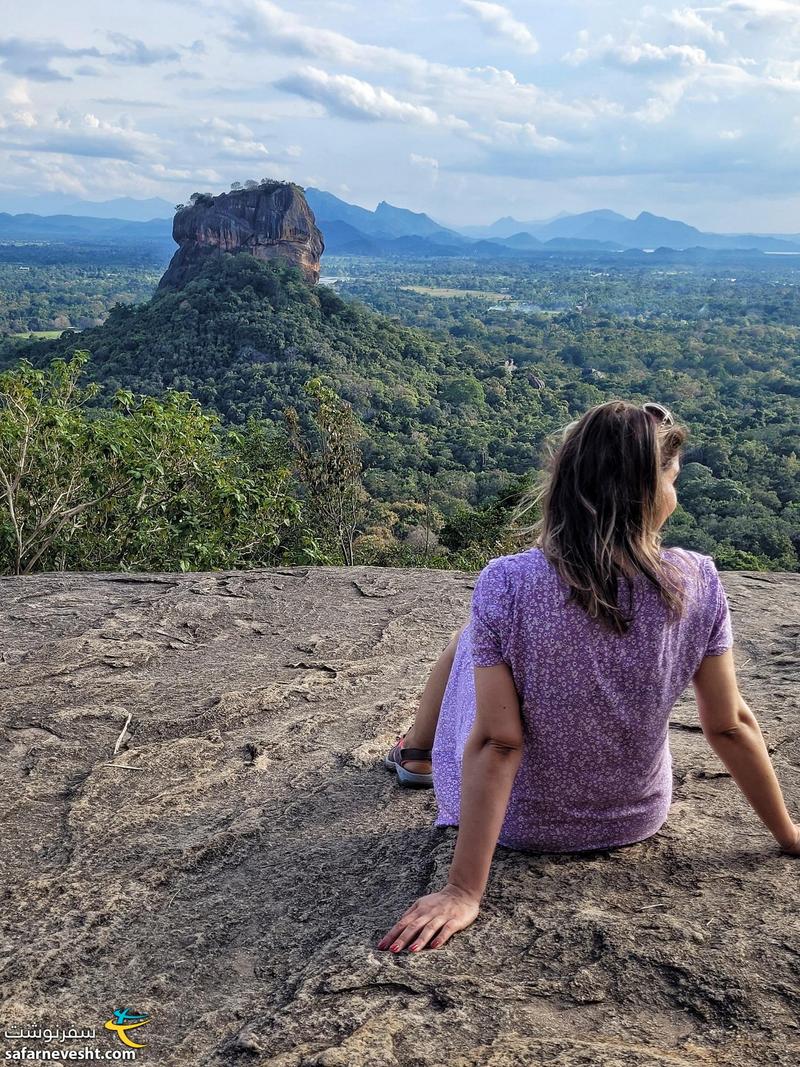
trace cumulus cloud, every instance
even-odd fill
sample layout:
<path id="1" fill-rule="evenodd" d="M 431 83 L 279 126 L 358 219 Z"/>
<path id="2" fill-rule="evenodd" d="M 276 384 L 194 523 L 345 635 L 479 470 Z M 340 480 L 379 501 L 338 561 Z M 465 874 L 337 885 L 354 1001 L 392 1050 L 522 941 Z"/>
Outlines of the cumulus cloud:
<path id="1" fill-rule="evenodd" d="M 109 39 L 116 47 L 113 52 L 107 53 L 106 58 L 115 64 L 137 66 L 148 66 L 161 62 L 178 60 L 180 57 L 178 52 L 170 48 L 153 48 L 148 46 L 142 41 L 117 32 L 112 32 L 107 35 Z"/>
<path id="2" fill-rule="evenodd" d="M 533 122 L 513 122 L 497 121 L 487 133 L 473 134 L 472 138 L 482 143 L 502 148 L 507 151 L 512 149 L 528 154 L 550 153 L 567 147 L 565 142 L 554 136 L 542 134 Z"/>
<path id="3" fill-rule="evenodd" d="M 51 39 L 25 39 L 17 37 L 0 38 L 0 63 L 7 72 L 41 82 L 70 81 L 72 77 L 53 66 L 54 62 L 90 57 L 115 64 L 133 66 L 148 66 L 156 63 L 178 60 L 181 56 L 172 48 L 150 48 L 144 42 L 113 31 L 107 35 L 114 48 L 110 51 L 103 51 L 96 47 L 73 48 Z M 74 74 L 84 76 L 99 76 L 103 69 L 95 64 L 81 64 L 74 70 Z"/>
<path id="4" fill-rule="evenodd" d="M 708 54 L 700 47 L 687 44 L 670 44 L 665 46 L 634 39 L 619 42 L 610 34 L 606 34 L 592 46 L 580 47 L 566 54 L 564 59 L 575 66 L 593 59 L 608 65 L 624 68 L 653 69 L 662 69 L 669 66 L 700 66 L 709 62 Z"/>
<path id="5" fill-rule="evenodd" d="M 764 190 L 791 190 L 790 176 L 798 161 L 798 149 L 794 148 L 772 173 L 765 174 L 760 161 L 764 145 L 757 142 L 746 144 L 744 137 L 718 137 L 710 124 L 708 129 L 684 133 L 685 149 L 679 153 L 675 149 L 676 140 L 651 127 L 636 127 L 607 139 L 580 146 L 570 145 L 563 150 L 547 152 L 528 150 L 524 139 L 513 135 L 486 147 L 480 155 L 442 166 L 442 172 L 474 173 L 550 182 L 576 182 L 584 179 L 593 183 L 623 178 L 628 188 L 638 188 L 644 198 L 653 187 L 653 180 L 696 187 L 698 193 L 712 182 L 720 189 L 750 189 L 762 195 Z"/>
<path id="6" fill-rule="evenodd" d="M 272 154 L 263 141 L 259 140 L 249 126 L 240 122 L 233 123 L 218 117 L 202 119 L 192 132 L 194 140 L 212 150 L 221 158 L 245 161 L 262 161 L 268 159 L 273 160 Z"/>
<path id="7" fill-rule="evenodd" d="M 409 156 L 409 160 L 412 165 L 435 170 L 439 168 L 439 163 L 438 159 L 432 157 L 420 155 L 412 152 Z"/>
<path id="8" fill-rule="evenodd" d="M 779 60 L 772 60 L 767 63 L 764 70 L 765 83 L 771 88 L 780 91 L 791 93 L 796 93 L 800 91 L 800 60 L 783 61 Z"/>
<path id="9" fill-rule="evenodd" d="M 660 83 L 656 93 L 646 99 L 640 106 L 633 110 L 632 117 L 641 122 L 648 125 L 663 123 L 673 115 L 692 82 L 692 79 L 683 79 L 679 78 Z"/>
<path id="10" fill-rule="evenodd" d="M 367 121 L 386 121 L 436 126 L 442 121 L 432 108 L 400 99 L 384 89 L 348 75 L 332 75 L 315 67 L 307 67 L 275 83 L 279 88 L 321 104 L 329 111 L 350 118 Z"/>
<path id="11" fill-rule="evenodd" d="M 0 116 L 0 144 L 8 148 L 20 148 L 33 153 L 61 154 L 123 160 L 132 162 L 158 158 L 158 138 L 138 130 L 128 121 L 109 122 L 88 111 L 82 114 L 61 111 L 54 116 L 40 116 L 29 112 Z"/>
<path id="12" fill-rule="evenodd" d="M 268 0 L 247 0 L 232 13 L 232 29 L 227 38 L 235 48 L 292 56 L 299 55 L 317 60 L 313 68 L 342 67 L 342 73 L 326 71 L 314 77 L 290 75 L 279 81 L 278 85 L 343 117 L 395 121 L 429 123 L 431 111 L 441 117 L 440 124 L 455 131 L 491 127 L 495 121 L 523 122 L 535 119 L 537 129 L 547 132 L 548 125 L 558 126 L 558 136 L 584 138 L 597 121 L 625 112 L 622 104 L 610 99 L 594 86 L 584 97 L 572 98 L 562 91 L 546 89 L 518 78 L 512 71 L 491 66 L 471 67 L 440 63 L 399 49 L 362 43 L 335 31 L 317 28 Z M 400 108 L 384 98 L 382 105 L 368 89 L 360 91 L 334 80 L 353 76 L 352 70 L 380 70 L 382 82 L 392 79 L 399 87 L 385 86 L 384 91 L 405 106 Z"/>
<path id="13" fill-rule="evenodd" d="M 452 0 L 449 21 L 424 5 L 387 5 L 380 36 L 372 31 L 368 5 L 278 0 L 180 0 L 196 28 L 180 42 L 161 36 L 148 42 L 129 35 L 123 12 L 108 8 L 108 38 L 95 37 L 87 3 L 70 10 L 70 45 L 47 39 L 0 38 L 0 69 L 6 76 L 0 95 L 0 187 L 41 188 L 44 182 L 83 182 L 95 196 L 102 184 L 143 196 L 170 190 L 178 201 L 191 191 L 270 171 L 335 190 L 348 181 L 356 200 L 396 196 L 401 174 L 428 198 L 408 205 L 434 211 L 439 189 L 447 213 L 456 187 L 466 206 L 496 181 L 499 196 L 534 187 L 505 181 L 555 182 L 567 189 L 629 189 L 645 202 L 656 183 L 682 182 L 681 195 L 709 200 L 708 189 L 794 196 L 800 139 L 795 113 L 800 84 L 800 0 L 671 0 L 666 4 L 605 5 L 602 20 L 589 0 L 561 5 L 540 45 L 548 82 L 536 85 L 530 74 L 537 26 L 523 14 L 534 7 L 510 0 Z M 450 30 L 460 17 L 460 29 L 495 36 L 503 45 L 503 66 L 461 63 L 458 48 L 475 46 Z M 146 16 L 157 9 L 156 0 L 143 0 Z M 575 37 L 582 20 L 596 28 Z M 119 78 L 131 79 L 136 80 L 122 93 Z M 345 121 L 319 122 L 326 113 Z"/>
<path id="14" fill-rule="evenodd" d="M 383 70 L 387 67 L 422 73 L 428 65 L 425 59 L 393 48 L 360 43 L 341 33 L 313 26 L 268 0 L 247 0 L 232 12 L 232 29 L 226 37 L 235 48 L 246 51 L 263 50 L 370 69 Z"/>
<path id="15" fill-rule="evenodd" d="M 719 8 L 713 9 L 734 16 L 745 29 L 752 31 L 759 31 L 789 26 L 795 29 L 800 28 L 800 8 L 794 0 L 727 0 Z"/>
<path id="16" fill-rule="evenodd" d="M 0 38 L 0 61 L 5 71 L 40 82 L 69 81 L 69 77 L 52 66 L 53 60 L 78 58 L 88 56 L 101 57 L 101 52 L 95 47 L 72 49 L 54 40 L 27 40 L 16 37 Z"/>
<path id="17" fill-rule="evenodd" d="M 478 18 L 491 35 L 508 41 L 521 51 L 533 54 L 539 50 L 539 43 L 527 25 L 515 18 L 509 9 L 502 5 L 484 0 L 461 0 L 463 8 Z"/>
<path id="18" fill-rule="evenodd" d="M 690 70 L 685 76 L 663 80 L 657 84 L 655 92 L 629 114 L 632 118 L 647 124 L 662 123 L 673 116 L 684 99 L 690 99 L 695 106 L 706 101 L 718 105 L 722 95 L 735 98 L 744 94 L 757 92 L 761 80 L 735 64 L 709 63 Z"/>
<path id="19" fill-rule="evenodd" d="M 24 81 L 18 81 L 11 85 L 5 94 L 5 98 L 12 104 L 20 106 L 27 106 L 32 104 L 32 100 L 27 86 Z"/>
<path id="20" fill-rule="evenodd" d="M 687 35 L 703 39 L 718 45 L 724 45 L 726 41 L 725 34 L 720 30 L 715 29 L 711 21 L 706 19 L 695 9 L 687 7 L 679 9 L 672 9 L 666 16 L 668 23 Z"/>
<path id="21" fill-rule="evenodd" d="M 532 103 L 544 95 L 536 86 L 520 83 L 512 72 L 494 67 L 464 67 L 431 61 L 419 55 L 391 47 L 366 44 L 340 33 L 311 25 L 269 0 L 246 0 L 232 14 L 232 28 L 226 37 L 232 46 L 241 50 L 267 52 L 313 59 L 318 63 L 343 67 L 349 74 L 352 69 L 380 72 L 382 79 L 393 77 L 401 81 L 408 91 L 435 100 L 439 111 L 445 109 L 465 118 L 464 112 L 481 113 L 487 116 L 500 113 L 503 117 L 522 116 L 530 111 Z"/>

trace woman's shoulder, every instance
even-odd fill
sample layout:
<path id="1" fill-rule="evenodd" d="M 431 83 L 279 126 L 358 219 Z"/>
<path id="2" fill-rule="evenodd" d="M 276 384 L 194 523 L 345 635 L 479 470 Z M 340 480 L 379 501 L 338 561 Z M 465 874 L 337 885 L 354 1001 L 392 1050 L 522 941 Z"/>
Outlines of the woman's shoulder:
<path id="1" fill-rule="evenodd" d="M 491 574 L 494 579 L 502 576 L 510 578 L 539 573 L 556 575 L 556 569 L 541 549 L 537 545 L 527 549 L 494 557 L 486 564 L 481 573 Z M 660 554 L 662 559 L 676 566 L 684 573 L 707 581 L 716 569 L 713 556 L 679 546 L 668 546 L 660 548 Z"/>
<path id="2" fill-rule="evenodd" d="M 538 547 L 534 547 L 495 557 L 488 562 L 480 574 L 479 581 L 482 587 L 492 589 L 496 594 L 501 590 L 505 596 L 513 599 L 524 590 L 541 589 L 559 578 L 556 570 Z"/>
<path id="3" fill-rule="evenodd" d="M 547 570 L 551 565 L 538 547 L 532 547 L 524 550 L 495 557 L 490 560 L 484 568 L 485 571 L 512 576 L 537 570 Z"/>
<path id="4" fill-rule="evenodd" d="M 710 555 L 678 546 L 672 546 L 660 549 L 662 558 L 677 565 L 681 571 L 698 581 L 707 581 L 716 569 L 714 561 Z"/>
<path id="5" fill-rule="evenodd" d="M 660 548 L 661 554 L 668 557 L 680 559 L 700 561 L 705 558 L 710 558 L 697 551 L 688 549 L 681 546 L 669 546 Z"/>

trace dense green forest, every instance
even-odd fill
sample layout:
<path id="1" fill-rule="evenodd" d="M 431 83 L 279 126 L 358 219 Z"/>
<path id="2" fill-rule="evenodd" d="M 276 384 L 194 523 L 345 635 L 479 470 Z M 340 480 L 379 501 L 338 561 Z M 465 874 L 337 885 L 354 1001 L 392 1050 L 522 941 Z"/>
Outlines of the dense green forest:
<path id="1" fill-rule="evenodd" d="M 664 541 L 711 553 L 722 567 L 800 569 L 800 451 L 797 431 L 800 402 L 800 352 L 793 268 L 781 257 L 766 257 L 769 269 L 719 274 L 719 266 L 606 264 L 570 257 L 534 264 L 337 260 L 324 263 L 334 282 L 310 290 L 295 270 L 240 254 L 209 263 L 182 291 L 158 293 L 149 303 L 114 305 L 104 325 L 49 341 L 6 340 L 0 349 L 0 367 L 14 367 L 23 356 L 40 369 L 80 347 L 91 354 L 85 373 L 102 387 L 92 405 L 109 407 L 117 389 L 159 397 L 170 389 L 184 390 L 233 428 L 254 420 L 277 429 L 286 404 L 295 405 L 306 433 L 313 417 L 304 383 L 319 378 L 353 408 L 364 429 L 361 478 L 371 504 L 365 511 L 356 562 L 418 562 L 451 567 L 496 554 L 502 516 L 521 486 L 541 464 L 544 437 L 592 405 L 614 397 L 665 402 L 692 431 L 678 485 L 679 506 L 665 529 Z"/>
<path id="2" fill-rule="evenodd" d="M 771 255 L 743 251 L 698 255 L 663 250 L 656 254 L 542 255 L 527 262 L 412 259 L 379 260 L 362 257 L 325 257 L 325 274 L 337 279 L 337 291 L 358 297 L 387 314 L 401 314 L 404 320 L 429 327 L 451 315 L 460 320 L 469 315 L 490 313 L 500 302 L 509 301 L 509 308 L 529 314 L 588 309 L 607 316 L 683 320 L 719 320 L 742 326 L 764 323 L 792 325 L 800 324 L 800 257 Z M 486 295 L 456 302 L 442 294 L 448 291 Z"/>
<path id="3" fill-rule="evenodd" d="M 24 335 L 46 331 L 81 330 L 103 323 L 114 303 L 132 303 L 144 301 L 150 297 L 163 270 L 163 256 L 152 253 L 123 253 L 103 247 L 60 246 L 36 245 L 32 246 L 0 246 L 0 335 Z"/>

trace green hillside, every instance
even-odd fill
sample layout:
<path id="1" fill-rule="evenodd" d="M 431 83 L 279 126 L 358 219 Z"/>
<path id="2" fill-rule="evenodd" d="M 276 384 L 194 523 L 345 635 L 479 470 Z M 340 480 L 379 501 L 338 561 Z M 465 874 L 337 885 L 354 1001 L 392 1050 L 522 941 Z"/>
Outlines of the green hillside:
<path id="1" fill-rule="evenodd" d="M 678 490 L 681 503 L 665 532 L 665 541 L 713 553 L 722 566 L 798 568 L 800 516 L 800 461 L 792 448 L 796 399 L 787 387 L 788 355 L 782 351 L 742 354 L 717 345 L 708 353 L 700 340 L 681 348 L 674 337 L 646 325 L 566 314 L 504 326 L 504 343 L 474 319 L 440 337 L 341 298 L 323 285 L 311 290 L 294 269 L 241 254 L 211 261 L 182 291 L 159 293 L 144 305 L 116 305 L 103 326 L 48 341 L 8 341 L 0 351 L 0 367 L 12 366 L 23 355 L 37 367 L 79 348 L 92 353 L 87 376 L 104 386 L 95 403 L 107 404 L 117 387 L 160 397 L 168 388 L 186 390 L 230 424 L 243 424 L 249 416 L 281 422 L 281 410 L 289 403 L 305 411 L 304 382 L 319 375 L 356 410 L 366 427 L 364 484 L 374 500 L 397 507 L 404 516 L 425 513 L 446 544 L 459 549 L 478 536 L 497 498 L 540 463 L 542 437 L 595 403 L 617 396 L 634 400 L 656 398 L 672 406 L 693 432 Z"/>

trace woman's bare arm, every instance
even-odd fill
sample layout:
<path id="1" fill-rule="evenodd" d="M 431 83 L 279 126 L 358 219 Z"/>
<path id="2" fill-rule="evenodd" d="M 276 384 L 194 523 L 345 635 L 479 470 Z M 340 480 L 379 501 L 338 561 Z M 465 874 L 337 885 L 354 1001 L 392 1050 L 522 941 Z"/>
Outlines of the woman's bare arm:
<path id="1" fill-rule="evenodd" d="M 800 828 L 791 819 L 758 722 L 739 691 L 735 671 L 732 649 L 718 655 L 705 657 L 693 679 L 700 720 L 706 740 L 722 761 L 758 816 L 786 852 L 800 852 Z"/>
<path id="2" fill-rule="evenodd" d="M 459 831 L 447 883 L 441 890 L 417 899 L 378 943 L 378 947 L 399 951 L 408 946 L 413 951 L 440 947 L 455 933 L 469 926 L 477 916 L 487 881 L 494 852 L 523 750 L 524 732 L 518 696 L 509 667 L 504 662 L 488 667 L 475 667 L 476 717 L 463 752 Z"/>
<path id="3" fill-rule="evenodd" d="M 496 844 L 506 812 L 512 787 L 520 764 L 524 743 L 524 731 L 518 696 L 508 664 L 502 663 L 492 666 L 474 668 L 477 713 L 463 752 L 459 832 L 447 881 L 479 901 L 484 893 Z"/>

